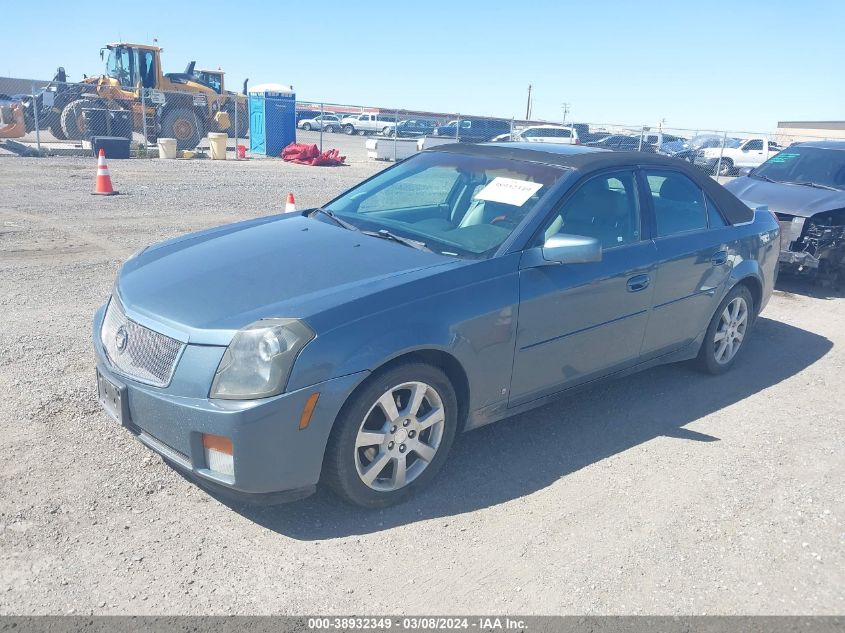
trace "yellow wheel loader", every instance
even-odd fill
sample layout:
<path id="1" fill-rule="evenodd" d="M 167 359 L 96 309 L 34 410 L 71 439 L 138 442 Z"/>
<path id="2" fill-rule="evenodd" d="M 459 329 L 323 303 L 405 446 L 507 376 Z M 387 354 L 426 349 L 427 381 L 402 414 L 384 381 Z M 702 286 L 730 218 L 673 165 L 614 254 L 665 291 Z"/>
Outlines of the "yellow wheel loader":
<path id="1" fill-rule="evenodd" d="M 80 84 L 72 84 L 62 93 L 61 128 L 67 139 L 78 140 L 84 138 L 86 133 L 83 111 L 90 108 L 132 111 L 133 131 L 140 132 L 146 129 L 148 142 L 160 137 L 176 138 L 178 149 L 194 149 L 208 132 L 229 131 L 231 123 L 226 107 L 228 97 L 220 94 L 188 73 L 162 73 L 161 48 L 145 44 L 113 43 L 101 50 L 101 58 L 106 58 L 105 74 L 95 77 L 86 77 Z"/>

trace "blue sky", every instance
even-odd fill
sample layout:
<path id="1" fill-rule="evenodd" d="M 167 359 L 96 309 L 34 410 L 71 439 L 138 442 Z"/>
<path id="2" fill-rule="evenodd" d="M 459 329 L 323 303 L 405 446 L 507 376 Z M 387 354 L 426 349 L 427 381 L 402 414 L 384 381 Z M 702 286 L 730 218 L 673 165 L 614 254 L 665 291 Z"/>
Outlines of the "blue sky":
<path id="1" fill-rule="evenodd" d="M 47 78 L 62 64 L 72 80 L 102 72 L 99 47 L 117 39 L 157 43 L 164 48 L 164 71 L 179 71 L 193 58 L 200 66 L 225 68 L 230 90 L 249 77 L 252 84 L 269 81 L 293 84 L 300 99 L 502 116 L 524 116 L 527 84 L 534 85 L 534 117 L 560 119 L 562 102 L 570 103 L 569 121 L 655 125 L 663 117 L 668 127 L 764 131 L 774 128 L 778 120 L 845 120 L 845 84 L 842 80 L 842 63 L 845 58 L 845 2 L 838 0 L 708 0 L 698 3 L 687 0 L 487 1 L 359 2 L 179 1 L 104 2 L 42 0 L 38 3 L 7 2 L 1 12 L 7 26 L 0 41 L 0 76 Z"/>

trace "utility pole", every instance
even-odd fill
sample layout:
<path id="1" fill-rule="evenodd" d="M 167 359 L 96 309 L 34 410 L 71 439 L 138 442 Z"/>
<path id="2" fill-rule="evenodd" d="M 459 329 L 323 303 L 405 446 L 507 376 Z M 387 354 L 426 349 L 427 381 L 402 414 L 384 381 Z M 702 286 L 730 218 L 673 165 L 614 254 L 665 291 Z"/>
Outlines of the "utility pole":
<path id="1" fill-rule="evenodd" d="M 532 100 L 532 86 L 533 85 L 529 84 L 528 89 L 527 103 L 526 110 L 526 120 L 530 120 L 531 116 Z"/>
<path id="2" fill-rule="evenodd" d="M 570 111 L 570 104 L 565 102 L 561 104 L 563 115 L 563 124 L 567 123 L 566 122 L 567 116 Z"/>

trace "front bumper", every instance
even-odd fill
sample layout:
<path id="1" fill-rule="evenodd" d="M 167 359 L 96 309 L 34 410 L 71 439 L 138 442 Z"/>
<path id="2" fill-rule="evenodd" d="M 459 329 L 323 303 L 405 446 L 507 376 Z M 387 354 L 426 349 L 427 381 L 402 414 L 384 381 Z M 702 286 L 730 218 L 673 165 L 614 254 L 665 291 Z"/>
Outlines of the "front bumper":
<path id="1" fill-rule="evenodd" d="M 139 383 L 115 372 L 104 353 L 99 334 L 105 306 L 97 312 L 94 320 L 93 337 L 97 368 L 100 373 L 122 391 L 126 400 L 124 426 L 169 463 L 205 486 L 228 492 L 249 500 L 288 500 L 308 495 L 319 481 L 324 452 L 334 421 L 348 396 L 368 373 L 362 372 L 336 378 L 295 391 L 264 399 L 244 401 L 208 399 L 207 394 L 211 379 L 225 348 L 216 346 L 186 345 L 169 386 L 159 388 Z M 211 471 L 206 463 L 202 434 L 225 436 L 232 441 L 234 476 Z M 307 400 L 315 392 L 319 392 L 319 398 L 307 428 L 299 430 L 299 421 Z"/>

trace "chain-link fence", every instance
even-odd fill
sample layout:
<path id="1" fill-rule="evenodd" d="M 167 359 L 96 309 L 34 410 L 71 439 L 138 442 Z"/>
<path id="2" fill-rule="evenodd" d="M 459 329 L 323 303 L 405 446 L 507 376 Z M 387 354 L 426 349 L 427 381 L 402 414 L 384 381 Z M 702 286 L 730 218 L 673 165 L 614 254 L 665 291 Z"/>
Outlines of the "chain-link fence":
<path id="1" fill-rule="evenodd" d="M 186 73 L 173 73 L 158 77 L 137 72 L 113 72 L 77 83 L 67 82 L 61 69 L 50 82 L 0 77 L 0 148 L 19 153 L 88 153 L 106 144 L 112 157 L 116 151 L 134 156 L 154 155 L 154 151 L 219 152 L 221 134 L 226 136 L 223 150 L 241 156 L 255 148 L 259 138 L 266 141 L 260 154 L 278 156 L 283 146 L 295 140 L 316 145 L 322 150 L 335 147 L 363 149 L 369 159 L 399 160 L 428 147 L 447 142 L 497 142 L 502 141 L 559 143 L 589 146 L 615 151 L 636 151 L 658 153 L 685 160 L 715 176 L 735 176 L 747 172 L 795 141 L 835 139 L 836 134 L 786 128 L 768 132 L 681 128 L 663 126 L 549 121 L 469 115 L 457 112 L 437 112 L 378 106 L 292 100 L 256 114 L 246 95 L 227 90 L 222 71 L 194 71 L 192 64 Z M 253 140 L 250 134 L 250 123 L 260 126 Z M 159 90 L 162 84 L 179 90 Z"/>
<path id="2" fill-rule="evenodd" d="M 225 134 L 232 151 L 248 134 L 249 120 L 246 96 L 225 90 L 223 83 L 207 84 L 194 77 L 184 76 L 184 91 L 166 90 L 121 84 L 118 80 L 106 81 L 101 77 L 77 83 L 62 81 L 59 73 L 50 81 L 25 80 L 0 77 L 0 141 L 6 150 L 18 153 L 80 154 L 106 147 L 111 157 L 149 155 L 162 139 L 171 139 L 164 146 L 173 146 L 176 152 L 212 149 L 214 135 Z"/>

